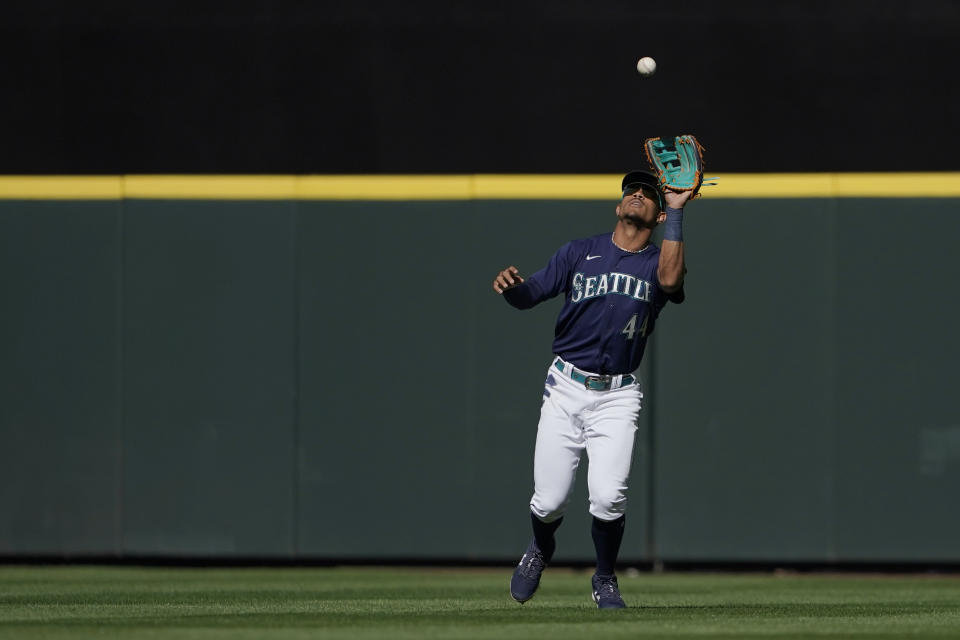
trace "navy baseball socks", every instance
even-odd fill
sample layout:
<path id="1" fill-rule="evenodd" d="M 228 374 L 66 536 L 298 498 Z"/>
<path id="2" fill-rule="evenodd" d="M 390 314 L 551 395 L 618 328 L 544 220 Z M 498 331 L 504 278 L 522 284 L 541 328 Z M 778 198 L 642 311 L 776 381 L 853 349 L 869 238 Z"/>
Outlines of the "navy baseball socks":
<path id="1" fill-rule="evenodd" d="M 597 557 L 597 569 L 592 578 L 593 597 L 598 607 L 602 609 L 613 608 L 625 608 L 625 604 L 620 594 L 615 573 L 615 566 L 623 536 L 625 524 L 625 515 L 613 521 L 604 521 L 594 517 L 591 530 Z"/>
<path id="2" fill-rule="evenodd" d="M 552 558 L 555 548 L 555 542 L 554 533 L 561 523 L 562 517 L 550 523 L 543 523 L 535 514 L 531 513 L 531 518 L 534 536 L 515 570 L 511 579 L 510 591 L 513 599 L 522 604 L 532 598 L 538 588 L 543 570 Z"/>
<path id="3" fill-rule="evenodd" d="M 537 546 L 541 551 L 547 563 L 550 561 L 555 551 L 556 545 L 554 534 L 563 521 L 562 517 L 552 522 L 548 523 L 541 521 L 535 514 L 531 513 L 531 522 L 534 535 L 534 540 Z"/>

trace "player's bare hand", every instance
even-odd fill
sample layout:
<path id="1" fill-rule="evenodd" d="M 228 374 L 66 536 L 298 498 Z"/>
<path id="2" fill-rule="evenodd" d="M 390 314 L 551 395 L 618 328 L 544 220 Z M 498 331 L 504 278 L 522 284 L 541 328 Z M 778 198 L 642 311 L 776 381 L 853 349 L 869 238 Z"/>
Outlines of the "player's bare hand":
<path id="1" fill-rule="evenodd" d="M 498 294 L 502 294 L 505 290 L 523 283 L 525 279 L 519 273 L 518 269 L 514 266 L 510 266 L 498 273 L 493 282 L 493 288 Z"/>
<path id="2" fill-rule="evenodd" d="M 676 209 L 682 209 L 692 196 L 693 192 L 689 190 L 685 191 L 675 191 L 666 187 L 663 191 L 666 206 Z"/>

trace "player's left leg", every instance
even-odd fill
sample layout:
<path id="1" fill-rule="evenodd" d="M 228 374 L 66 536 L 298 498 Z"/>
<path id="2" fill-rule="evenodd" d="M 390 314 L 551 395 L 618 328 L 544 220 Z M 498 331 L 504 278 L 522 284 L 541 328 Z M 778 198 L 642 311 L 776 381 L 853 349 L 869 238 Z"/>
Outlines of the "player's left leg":
<path id="1" fill-rule="evenodd" d="M 590 512 L 593 516 L 592 533 L 597 559 L 597 568 L 592 580 L 594 598 L 600 608 L 621 608 L 625 605 L 620 595 L 615 572 L 615 567 L 624 531 L 627 486 L 642 395 L 637 384 L 625 388 L 605 392 L 596 406 L 585 418 L 585 441 L 589 461 L 588 484 L 590 499 Z"/>

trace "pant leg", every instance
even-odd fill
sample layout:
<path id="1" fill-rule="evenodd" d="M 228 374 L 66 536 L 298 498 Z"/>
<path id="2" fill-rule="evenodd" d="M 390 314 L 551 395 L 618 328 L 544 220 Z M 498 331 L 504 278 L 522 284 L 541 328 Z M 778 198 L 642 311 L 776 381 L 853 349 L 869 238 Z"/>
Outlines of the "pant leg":
<path id="1" fill-rule="evenodd" d="M 551 373 L 549 369 L 538 427 L 534 460 L 534 491 L 530 505 L 531 511 L 544 522 L 552 522 L 563 516 L 567 508 L 574 485 L 578 466 L 584 447 L 583 433 L 577 413 L 583 402 L 583 387 L 558 372 Z"/>
<path id="2" fill-rule="evenodd" d="M 625 514 L 627 499 L 627 482 L 629 477 L 642 395 L 639 384 L 633 384 L 624 388 L 603 392 L 591 408 L 583 413 L 585 445 L 589 461 L 588 476 L 588 487 L 590 499 L 590 514 L 603 521 L 612 521 Z"/>

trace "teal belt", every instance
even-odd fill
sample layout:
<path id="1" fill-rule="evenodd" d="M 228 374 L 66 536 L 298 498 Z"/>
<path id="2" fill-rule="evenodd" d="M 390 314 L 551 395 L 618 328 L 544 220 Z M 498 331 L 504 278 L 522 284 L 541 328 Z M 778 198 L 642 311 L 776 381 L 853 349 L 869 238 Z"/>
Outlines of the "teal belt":
<path id="1" fill-rule="evenodd" d="M 611 389 L 615 376 L 613 375 L 588 375 L 572 367 L 568 375 L 564 370 L 564 362 L 558 359 L 555 364 L 555 368 L 575 381 L 584 385 L 587 390 L 607 390 Z M 635 380 L 634 376 L 627 374 L 621 377 L 620 387 L 632 384 Z"/>

